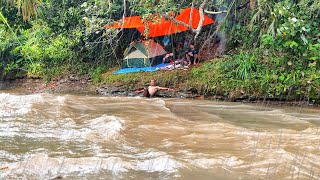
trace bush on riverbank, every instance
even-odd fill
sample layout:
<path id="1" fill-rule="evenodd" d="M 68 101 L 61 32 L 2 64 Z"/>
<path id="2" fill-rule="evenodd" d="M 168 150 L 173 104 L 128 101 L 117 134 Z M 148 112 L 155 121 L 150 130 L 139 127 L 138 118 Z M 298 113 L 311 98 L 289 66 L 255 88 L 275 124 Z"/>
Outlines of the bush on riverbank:
<path id="1" fill-rule="evenodd" d="M 231 56 L 221 60 L 209 63 L 205 63 L 202 67 L 192 69 L 191 73 L 189 74 L 187 86 L 194 86 L 204 94 L 212 94 L 226 96 L 232 99 L 235 96 L 262 98 L 281 100 L 294 100 L 315 101 L 319 102 L 320 98 L 320 71 L 316 68 L 311 68 L 303 71 L 299 65 L 291 64 L 282 64 L 281 58 L 275 57 L 265 59 L 257 54 L 254 55 L 249 52 L 241 52 L 240 54 Z"/>

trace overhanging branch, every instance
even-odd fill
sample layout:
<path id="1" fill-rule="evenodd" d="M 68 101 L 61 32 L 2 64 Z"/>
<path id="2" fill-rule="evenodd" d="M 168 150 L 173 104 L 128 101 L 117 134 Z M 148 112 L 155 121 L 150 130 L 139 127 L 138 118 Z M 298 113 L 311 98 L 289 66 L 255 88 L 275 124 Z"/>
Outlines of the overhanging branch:
<path id="1" fill-rule="evenodd" d="M 200 49 L 204 48 L 208 43 L 210 39 L 212 39 L 217 33 L 220 29 L 227 19 L 227 18 L 230 13 L 231 9 L 235 3 L 236 0 L 233 0 L 230 4 L 228 8 L 227 13 L 223 20 L 219 23 L 215 31 L 213 31 L 215 32 L 211 34 L 209 38 L 207 38 L 207 39 L 204 43 L 203 42 L 201 47 Z"/>
<path id="2" fill-rule="evenodd" d="M 197 29 L 195 30 L 196 34 L 194 38 L 194 40 L 196 40 L 201 30 L 204 19 L 204 14 L 203 10 L 204 6 L 207 2 L 207 0 L 204 0 L 200 6 L 199 9 L 200 15 L 200 19 Z"/>
<path id="3" fill-rule="evenodd" d="M 203 11 L 208 14 L 214 14 L 212 15 L 225 13 L 229 12 L 227 11 L 216 11 L 218 12 L 205 10 Z"/>
<path id="4" fill-rule="evenodd" d="M 175 24 L 179 24 L 184 26 L 188 28 L 189 30 L 193 30 L 191 26 L 183 22 L 178 20 L 173 17 L 166 14 L 161 14 L 161 16 L 162 16 L 173 21 Z"/>

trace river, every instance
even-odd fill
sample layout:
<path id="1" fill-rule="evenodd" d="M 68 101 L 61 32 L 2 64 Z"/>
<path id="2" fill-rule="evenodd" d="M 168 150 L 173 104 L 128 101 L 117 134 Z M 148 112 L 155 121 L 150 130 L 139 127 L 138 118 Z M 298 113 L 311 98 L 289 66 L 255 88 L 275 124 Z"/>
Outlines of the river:
<path id="1" fill-rule="evenodd" d="M 320 179 L 320 110 L 312 107 L 297 107 L 273 106 L 266 104 L 249 104 L 198 100 L 176 99 L 147 99 L 139 97 L 112 97 L 69 95 L 37 94 L 26 95 L 10 92 L 0 91 L 0 168 L 1 179 L 53 179 L 57 178 L 74 179 L 249 179 Z"/>

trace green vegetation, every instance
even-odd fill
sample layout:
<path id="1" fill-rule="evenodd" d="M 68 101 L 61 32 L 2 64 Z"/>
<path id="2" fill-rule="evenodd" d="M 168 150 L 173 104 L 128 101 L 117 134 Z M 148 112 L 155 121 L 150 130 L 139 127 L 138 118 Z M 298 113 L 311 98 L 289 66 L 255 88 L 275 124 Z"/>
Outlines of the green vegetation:
<path id="1" fill-rule="evenodd" d="M 56 76 L 70 73 L 85 74 L 99 66 L 106 66 L 111 67 L 116 65 L 118 59 L 113 56 L 121 51 L 112 48 L 111 44 L 115 44 L 117 40 L 115 31 L 108 31 L 103 30 L 102 26 L 111 21 L 110 16 L 121 17 L 117 14 L 121 8 L 116 2 L 109 4 L 111 9 L 107 10 L 106 1 L 58 1 L 32 2 L 39 4 L 37 19 L 31 9 L 22 9 L 21 12 L 29 12 L 22 18 L 19 14 L 20 5 L 14 6 L 5 6 L 7 5 L 0 6 L 1 17 L 0 26 L 0 57 L 1 61 L 0 68 L 2 67 L 6 73 L 13 71 L 19 74 L 24 74 L 30 77 L 42 78 L 49 80 Z M 34 17 L 29 21 L 23 21 L 28 19 Z M 28 1 L 16 1 L 21 3 Z"/>
<path id="2" fill-rule="evenodd" d="M 122 0 L 86 0 L 76 1 L 72 0 L 42 1 L 0 1 L 0 73 L 2 68 L 5 73 L 14 72 L 18 75 L 24 75 L 31 77 L 42 78 L 49 81 L 55 77 L 71 73 L 76 73 L 80 75 L 89 74 L 96 84 L 128 84 L 128 89 L 147 84 L 150 79 L 157 79 L 159 85 L 183 89 L 196 88 L 200 93 L 205 94 L 224 96 L 233 99 L 241 96 L 282 100 L 304 100 L 320 102 L 320 2 L 312 0 L 277 0 L 203 1 L 143 0 L 139 1 L 127 0 L 125 6 Z M 119 19 L 123 16 L 138 15 L 148 18 L 150 14 L 157 13 L 166 14 L 193 5 L 198 8 L 204 3 L 204 9 L 212 11 L 230 10 L 225 18 L 219 14 L 215 16 L 220 24 L 216 26 L 218 32 L 226 33 L 227 53 L 224 57 L 205 62 L 200 66 L 187 71 L 158 72 L 154 73 L 137 73 L 122 75 L 113 75 L 112 72 L 118 67 L 123 51 L 132 39 L 133 31 L 106 30 L 101 27 L 106 24 Z M 203 44 L 204 35 L 212 35 L 213 31 L 208 28 L 204 28 L 196 44 Z M 4 4 L 10 2 L 9 6 Z"/>
<path id="3" fill-rule="evenodd" d="M 239 14 L 243 18 L 238 18 L 230 31 L 229 48 L 235 48 L 238 50 L 223 61 L 219 62 L 215 65 L 217 75 L 215 81 L 220 81 L 221 83 L 217 85 L 218 89 L 222 89 L 224 94 L 236 89 L 239 89 L 247 94 L 274 98 L 278 99 L 319 100 L 320 84 L 320 30 L 319 26 L 320 22 L 320 2 L 309 0 L 304 0 L 300 1 L 282 1 L 271 3 L 268 1 L 258 1 L 256 11 L 251 12 L 249 15 Z"/>
<path id="4" fill-rule="evenodd" d="M 222 60 L 218 60 L 212 63 L 206 63 L 201 67 L 193 69 L 190 74 L 190 80 L 189 85 L 201 89 L 204 94 L 208 93 L 217 95 L 228 96 L 234 96 L 233 92 L 238 92 L 237 96 L 252 97 L 261 99 L 292 100 L 301 100 L 318 101 L 320 91 L 319 70 L 312 69 L 303 71 L 299 68 L 292 67 L 288 65 L 279 66 L 283 60 L 283 59 L 277 57 L 269 58 L 268 62 L 264 61 L 262 57 L 257 56 L 256 53 L 242 53 L 228 57 Z M 287 67 L 291 71 L 286 71 Z"/>
<path id="5" fill-rule="evenodd" d="M 181 71 L 177 70 L 171 71 L 157 71 L 153 73 L 146 73 L 142 72 L 136 73 L 122 74 L 116 75 L 112 74 L 116 71 L 116 69 L 112 69 L 108 71 L 109 72 L 103 74 L 101 79 L 100 79 L 99 83 L 104 84 L 108 84 L 123 85 L 127 86 L 127 90 L 132 90 L 137 89 L 143 87 L 147 84 L 149 84 L 150 80 L 156 80 L 157 84 L 161 86 L 163 86 L 175 88 L 184 88 L 186 87 L 184 83 L 186 82 L 189 71 Z"/>

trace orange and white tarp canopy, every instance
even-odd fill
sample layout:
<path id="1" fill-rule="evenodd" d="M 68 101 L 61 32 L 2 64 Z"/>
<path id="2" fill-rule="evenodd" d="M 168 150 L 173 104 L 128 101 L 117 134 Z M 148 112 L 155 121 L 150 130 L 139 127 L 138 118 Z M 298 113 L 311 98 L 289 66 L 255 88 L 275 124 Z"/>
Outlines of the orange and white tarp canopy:
<path id="1" fill-rule="evenodd" d="M 163 17 L 159 17 L 155 19 L 157 20 L 149 21 L 142 27 L 137 27 L 138 31 L 143 34 L 147 34 L 149 38 L 150 37 L 155 37 L 168 35 L 177 33 L 182 32 L 188 30 L 188 28 L 182 25 L 178 25 L 174 23 L 175 22 L 171 20 L 167 20 Z"/>
<path id="2" fill-rule="evenodd" d="M 175 19 L 179 21 L 183 22 L 189 25 L 190 24 L 190 20 L 192 20 L 191 23 L 191 27 L 193 28 L 197 28 L 200 21 L 200 11 L 195 8 L 185 8 L 187 9 L 183 9 L 180 13 Z M 204 14 L 204 19 L 202 23 L 202 26 L 208 25 L 214 23 L 215 21 L 209 17 L 205 15 Z"/>
<path id="3" fill-rule="evenodd" d="M 154 37 L 168 35 L 180 32 L 187 31 L 189 28 L 183 25 L 175 23 L 173 20 L 166 20 L 165 18 L 158 15 L 153 16 L 157 17 L 152 20 L 142 20 L 140 16 L 136 16 L 126 17 L 118 21 L 113 23 L 113 25 L 107 25 L 103 27 L 108 28 L 137 28 L 140 33 L 149 35 L 147 37 Z M 195 8 L 186 8 L 181 11 L 179 15 L 175 17 L 175 19 L 189 25 L 190 24 L 192 28 L 197 28 L 200 21 L 200 11 Z M 204 19 L 201 26 L 203 26 L 214 23 L 215 21 L 209 17 L 204 15 Z M 191 24 L 190 22 L 191 19 Z"/>
<path id="4" fill-rule="evenodd" d="M 152 20 L 143 20 L 138 16 L 132 16 L 130 17 L 126 17 L 122 19 L 117 22 L 114 22 L 113 25 L 107 25 L 103 27 L 108 28 L 136 28 L 142 34 L 147 34 L 149 38 L 150 37 L 164 36 L 188 30 L 188 28 L 184 26 L 180 25 L 176 25 L 173 21 L 169 20 L 167 20 L 163 17 L 158 16 Z"/>

